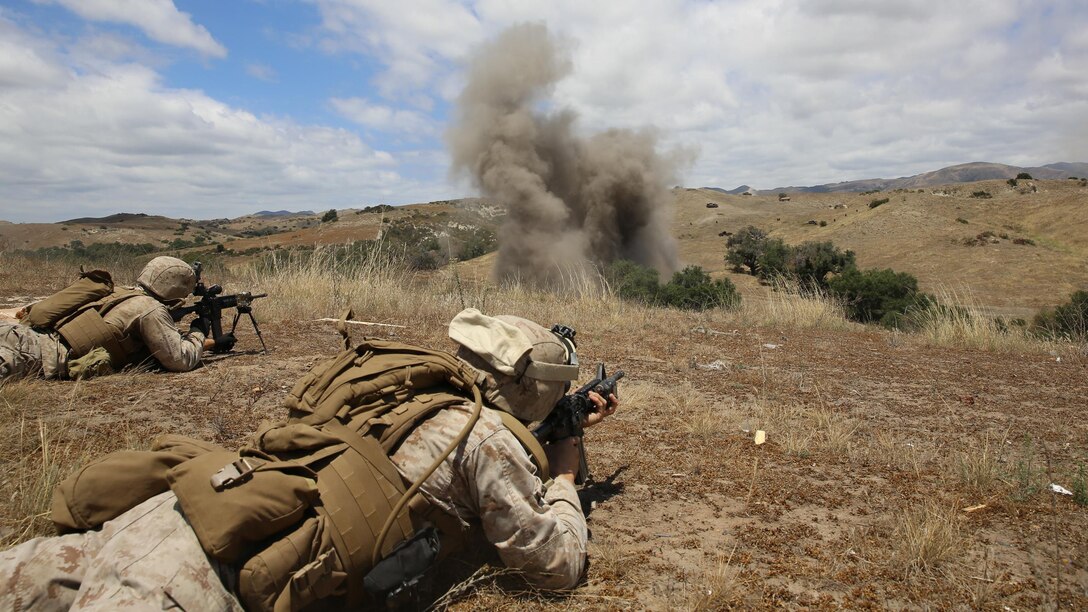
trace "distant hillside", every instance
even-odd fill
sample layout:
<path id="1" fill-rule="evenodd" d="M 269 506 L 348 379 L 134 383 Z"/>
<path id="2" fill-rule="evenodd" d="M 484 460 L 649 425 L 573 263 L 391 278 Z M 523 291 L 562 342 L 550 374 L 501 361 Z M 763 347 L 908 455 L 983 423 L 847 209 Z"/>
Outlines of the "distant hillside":
<path id="1" fill-rule="evenodd" d="M 88 224 L 111 223 L 122 223 L 137 220 L 146 220 L 152 217 L 144 213 L 118 213 L 102 217 L 85 217 L 72 219 L 60 222 L 67 224 Z M 155 218 L 161 219 L 165 217 L 156 216 Z"/>
<path id="2" fill-rule="evenodd" d="M 892 179 L 873 178 L 812 186 L 792 186 L 758 190 L 760 195 L 772 195 L 780 192 L 797 193 L 835 193 L 842 192 L 887 191 L 898 189 L 914 189 L 931 187 L 941 185 L 989 180 L 1015 178 L 1020 172 L 1026 172 L 1036 179 L 1065 179 L 1071 177 L 1088 177 L 1088 163 L 1076 163 L 1060 162 L 1038 167 L 1021 167 L 995 163 L 981 162 L 973 162 L 948 167 L 933 171 L 912 176 Z M 745 185 L 729 191 L 717 188 L 711 188 L 731 194 L 741 193 L 750 188 Z"/>
<path id="3" fill-rule="evenodd" d="M 753 191 L 752 187 L 748 185 L 743 185 L 731 190 L 727 190 L 722 188 L 712 187 L 705 187 L 704 189 L 720 192 L 725 194 L 734 195 L 739 195 L 744 193 Z"/>
<path id="4" fill-rule="evenodd" d="M 286 210 L 272 211 L 265 211 L 263 210 L 251 215 L 257 217 L 279 217 L 302 216 L 310 216 L 316 214 L 310 210 L 294 212 Z"/>

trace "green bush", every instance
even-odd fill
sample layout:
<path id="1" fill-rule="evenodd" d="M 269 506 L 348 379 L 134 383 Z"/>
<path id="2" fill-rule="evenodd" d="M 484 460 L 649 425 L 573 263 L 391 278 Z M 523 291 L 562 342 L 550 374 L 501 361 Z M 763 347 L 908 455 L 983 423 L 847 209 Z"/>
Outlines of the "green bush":
<path id="1" fill-rule="evenodd" d="M 868 206 L 871 209 L 878 207 L 889 202 L 889 198 L 883 198 L 879 199 L 875 199 L 870 202 Z"/>
<path id="2" fill-rule="evenodd" d="M 792 249 L 789 258 L 788 273 L 796 277 L 803 286 L 826 288 L 827 284 L 825 279 L 830 273 L 839 274 L 848 269 L 856 268 L 856 254 L 850 250 L 843 251 L 829 241 L 823 242 L 806 242 Z"/>
<path id="3" fill-rule="evenodd" d="M 458 259 L 463 261 L 479 257 L 493 251 L 497 248 L 497 238 L 494 232 L 486 228 L 474 228 L 466 237 L 459 250 Z"/>
<path id="4" fill-rule="evenodd" d="M 971 194 L 970 198 L 983 199 L 989 199 L 993 197 L 989 192 L 982 190 L 978 190 L 980 191 L 975 191 Z"/>
<path id="5" fill-rule="evenodd" d="M 605 270 L 605 276 L 613 291 L 621 298 L 630 301 L 634 301 L 649 305 L 657 304 L 660 287 L 658 272 L 651 268 L 637 264 L 628 260 L 616 260 Z"/>
<path id="6" fill-rule="evenodd" d="M 1020 172 L 1016 177 L 1016 179 L 1025 180 L 1033 180 L 1033 178 L 1029 173 L 1025 172 Z"/>
<path id="7" fill-rule="evenodd" d="M 1067 339 L 1077 341 L 1088 341 L 1088 291 L 1080 290 L 1073 293 L 1067 303 L 1058 306 L 1051 310 L 1045 310 L 1037 315 L 1033 321 L 1032 328 L 1038 335 L 1049 338 Z"/>
<path id="8" fill-rule="evenodd" d="M 787 273 L 789 269 L 789 259 L 791 255 L 791 248 L 780 239 L 774 238 L 768 238 L 763 245 L 763 249 L 757 261 L 756 268 L 753 274 L 763 280 L 768 280 Z"/>
<path id="9" fill-rule="evenodd" d="M 749 269 L 749 273 L 753 275 L 757 274 L 759 260 L 765 248 L 768 237 L 766 232 L 754 226 L 747 226 L 729 237 L 726 244 L 729 250 L 726 256 L 726 260 L 736 272 L 741 272 L 745 266 Z"/>
<path id="10" fill-rule="evenodd" d="M 1019 181 L 1015 178 L 1011 178 L 1007 180 L 1007 184 L 1011 186 L 1012 187 L 1017 187 Z"/>
<path id="11" fill-rule="evenodd" d="M 153 252 L 157 250 L 154 245 L 147 243 L 132 244 L 124 243 L 97 243 L 86 245 L 81 240 L 71 240 L 68 245 L 61 247 L 43 247 L 32 251 L 22 250 L 16 252 L 21 255 L 30 257 L 69 260 L 80 263 L 99 262 L 113 262 L 119 260 L 136 258 Z"/>
<path id="12" fill-rule="evenodd" d="M 733 283 L 727 279 L 713 280 L 700 266 L 689 266 L 680 272 L 676 272 L 668 283 L 660 285 L 658 271 L 627 260 L 619 260 L 612 263 L 605 271 L 605 276 L 616 295 L 626 300 L 639 302 L 647 305 L 668 306 L 691 310 L 705 310 L 715 308 L 734 308 L 740 305 L 740 297 Z"/>
<path id="13" fill-rule="evenodd" d="M 849 268 L 829 281 L 828 288 L 832 294 L 842 298 L 847 307 L 848 315 L 853 320 L 865 323 L 878 323 L 887 327 L 903 327 L 909 325 L 909 320 L 905 316 L 911 311 L 923 307 L 930 302 L 929 298 L 917 289 L 917 279 L 908 273 L 898 273 L 890 269 L 875 269 L 860 271 L 855 268 Z"/>
<path id="14" fill-rule="evenodd" d="M 338 215 L 336 209 L 331 209 L 323 215 L 321 220 L 323 223 L 328 222 L 334 222 L 338 220 Z"/>
<path id="15" fill-rule="evenodd" d="M 712 280 L 708 274 L 699 266 L 688 266 L 680 272 L 676 272 L 668 284 L 661 288 L 659 301 L 664 305 L 691 310 L 706 310 L 716 308 L 732 309 L 740 305 L 740 297 L 733 283 L 727 279 Z"/>

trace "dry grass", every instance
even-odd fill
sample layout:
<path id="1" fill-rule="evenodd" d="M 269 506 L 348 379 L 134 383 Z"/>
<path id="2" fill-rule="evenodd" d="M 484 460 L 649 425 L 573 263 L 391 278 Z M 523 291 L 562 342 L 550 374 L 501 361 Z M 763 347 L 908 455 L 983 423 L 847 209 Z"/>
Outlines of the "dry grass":
<path id="1" fill-rule="evenodd" d="M 935 573 L 961 555 L 965 539 L 962 533 L 962 519 L 957 508 L 944 505 L 932 500 L 927 500 L 921 505 L 898 515 L 895 520 L 896 525 L 891 542 L 893 548 L 891 561 L 894 568 L 909 576 Z"/>
<path id="2" fill-rule="evenodd" d="M 728 555 L 720 554 L 716 555 L 696 586 L 696 591 L 693 597 L 683 607 L 694 612 L 726 609 L 737 605 L 739 583 L 738 579 L 739 569 L 731 564 L 735 548 Z"/>
<path id="3" fill-rule="evenodd" d="M 1054 343 L 1041 340 L 1029 334 L 1021 327 L 1003 325 L 981 305 L 969 289 L 950 289 L 944 286 L 936 292 L 936 304 L 914 315 L 920 326 L 918 338 L 929 346 L 967 348 L 1001 352 L 1042 352 L 1054 350 Z"/>
<path id="4" fill-rule="evenodd" d="M 780 445 L 789 454 L 804 457 L 814 453 L 824 453 L 852 459 L 856 453 L 858 433 L 863 425 L 856 417 L 828 406 L 821 399 L 814 403 L 777 403 L 761 398 L 751 398 L 745 405 L 748 426 L 751 430 L 762 429 L 767 432 L 768 441 Z"/>
<path id="5" fill-rule="evenodd" d="M 932 443 L 909 439 L 905 439 L 902 434 L 886 430 L 878 430 L 873 436 L 869 449 L 875 462 L 912 473 L 916 477 L 920 475 L 937 461 L 939 455 Z"/>
<path id="6" fill-rule="evenodd" d="M 72 468 L 86 462 L 97 450 L 85 442 L 73 442 L 78 428 L 73 416 L 80 397 L 78 384 L 69 394 L 67 409 L 53 415 L 45 415 L 35 408 L 43 393 L 43 382 L 35 379 L 23 379 L 0 382 L 0 445 L 0 465 L 4 471 L 0 487 L 6 493 L 0 500 L 0 545 L 8 545 L 53 532 L 52 524 L 48 518 L 54 487 L 69 475 Z"/>
<path id="7" fill-rule="evenodd" d="M 978 493 L 983 493 L 987 492 L 1000 482 L 1005 472 L 1003 465 L 1003 452 L 1008 432 L 1000 440 L 993 444 L 988 438 L 979 445 L 973 445 L 967 449 L 954 454 L 953 466 L 959 482 L 972 491 Z"/>
<path id="8" fill-rule="evenodd" d="M 740 309 L 736 316 L 739 324 L 779 328 L 837 330 L 856 328 L 859 324 L 848 321 L 842 301 L 822 291 L 802 290 L 796 281 L 783 278 L 776 281 L 773 288 L 765 297 L 750 296 L 743 301 Z"/>

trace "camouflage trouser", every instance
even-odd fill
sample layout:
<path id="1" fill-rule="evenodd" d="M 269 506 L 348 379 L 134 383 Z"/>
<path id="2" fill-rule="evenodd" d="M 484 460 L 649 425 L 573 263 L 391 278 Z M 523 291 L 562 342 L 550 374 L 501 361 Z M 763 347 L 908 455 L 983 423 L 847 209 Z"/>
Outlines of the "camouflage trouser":
<path id="1" fill-rule="evenodd" d="M 36 539 L 0 553 L 0 610 L 143 610 L 242 611 L 240 604 L 224 586 L 219 575 L 231 576 L 229 568 L 209 560 L 184 516 L 177 508 L 176 498 L 171 491 L 150 499 L 104 525 L 100 531 Z"/>
<path id="2" fill-rule="evenodd" d="M 41 373 L 45 378 L 64 378 L 67 374 L 67 350 L 55 335 L 37 333 L 28 327 L 20 324 L 5 324 L 0 324 L 0 380 L 10 377 L 15 378 Z"/>

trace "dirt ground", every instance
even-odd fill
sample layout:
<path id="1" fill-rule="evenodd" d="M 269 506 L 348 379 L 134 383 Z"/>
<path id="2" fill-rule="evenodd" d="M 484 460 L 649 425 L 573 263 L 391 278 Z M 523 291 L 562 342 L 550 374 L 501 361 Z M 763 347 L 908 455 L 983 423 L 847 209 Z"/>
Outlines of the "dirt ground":
<path id="1" fill-rule="evenodd" d="M 1088 610 L 1088 508 L 1044 488 L 1053 481 L 1071 490 L 1088 458 L 1088 422 L 1082 415 L 1088 395 L 1088 356 L 1014 355 L 923 347 L 908 337 L 881 331 L 840 332 L 709 329 L 692 315 L 646 330 L 639 338 L 602 329 L 579 330 L 583 365 L 601 361 L 624 370 L 621 412 L 586 436 L 590 464 L 597 481 L 581 493 L 591 532 L 591 564 L 582 586 L 558 598 L 487 580 L 453 604 L 458 608 L 718 609 L 723 608 L 884 609 L 888 608 L 1017 610 L 1056 607 Z M 128 373 L 81 382 L 41 382 L 32 400 L 15 407 L 23 421 L 53 427 L 73 443 L 85 442 L 98 452 L 147 445 L 158 433 L 182 433 L 236 446 L 264 420 L 284 417 L 281 401 L 290 387 L 313 363 L 337 350 L 339 338 L 328 324 L 271 322 L 261 324 L 270 352 L 262 355 L 250 330 L 242 328 L 236 354 L 210 358 L 206 366 L 188 374 Z M 449 349 L 443 327 L 412 329 L 375 328 L 374 334 Z M 7 516 L 0 528 L 9 540 L 16 517 Z M 755 430 L 767 432 L 766 444 L 753 444 Z M 2 480 L 0 496 L 11 497 L 11 481 Z"/>

